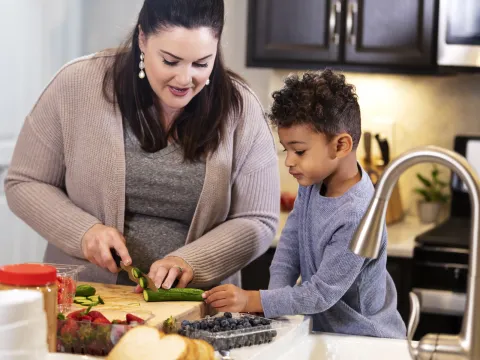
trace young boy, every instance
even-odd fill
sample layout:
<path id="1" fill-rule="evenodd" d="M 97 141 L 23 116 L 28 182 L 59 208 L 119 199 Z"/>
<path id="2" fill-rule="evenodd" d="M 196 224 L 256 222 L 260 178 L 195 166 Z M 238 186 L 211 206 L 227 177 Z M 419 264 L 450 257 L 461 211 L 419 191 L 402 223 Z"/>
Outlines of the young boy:
<path id="1" fill-rule="evenodd" d="M 221 311 L 250 312 L 262 312 L 268 317 L 301 314 L 313 314 L 313 329 L 318 331 L 391 338 L 405 338 L 406 328 L 397 310 L 397 295 L 394 283 L 386 269 L 386 230 L 383 239 L 378 259 L 363 259 L 349 250 L 349 244 L 373 196 L 374 188 L 369 177 L 357 162 L 356 151 L 361 135 L 361 120 L 360 111 L 353 85 L 346 84 L 344 76 L 327 70 L 319 74 L 311 72 L 304 74 L 302 78 L 290 75 L 282 89 L 273 93 L 274 102 L 269 117 L 277 128 L 280 140 L 286 151 L 285 164 L 300 185 L 294 207 L 283 230 L 270 270 L 269 290 L 246 291 L 232 285 L 224 285 L 213 288 L 204 294 L 205 301 Z M 300 274 L 303 282 L 299 285 L 295 285 Z"/>

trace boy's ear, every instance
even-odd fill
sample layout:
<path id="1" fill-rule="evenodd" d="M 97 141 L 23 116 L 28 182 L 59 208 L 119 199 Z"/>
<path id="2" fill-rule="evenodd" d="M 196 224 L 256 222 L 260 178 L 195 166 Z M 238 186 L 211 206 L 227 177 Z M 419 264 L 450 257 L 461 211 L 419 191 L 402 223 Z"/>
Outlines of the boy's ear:
<path id="1" fill-rule="evenodd" d="M 352 138 L 349 134 L 345 133 L 341 133 L 343 134 L 336 135 L 332 141 L 333 144 L 335 145 L 336 149 L 335 148 L 337 158 L 342 158 L 346 156 L 352 152 L 353 148 L 353 140 Z"/>

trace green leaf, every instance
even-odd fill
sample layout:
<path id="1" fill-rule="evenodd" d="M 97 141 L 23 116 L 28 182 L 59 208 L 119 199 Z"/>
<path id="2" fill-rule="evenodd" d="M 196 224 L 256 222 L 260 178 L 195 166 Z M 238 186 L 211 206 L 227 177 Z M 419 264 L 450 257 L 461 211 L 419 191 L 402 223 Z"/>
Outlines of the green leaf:
<path id="1" fill-rule="evenodd" d="M 445 182 L 440 180 L 437 180 L 437 184 L 441 187 L 443 188 L 449 185 L 448 184 L 448 183 Z"/>
<path id="2" fill-rule="evenodd" d="M 422 182 L 424 186 L 428 188 L 432 187 L 432 183 L 422 175 L 418 173 L 417 174 L 417 178 Z"/>
<path id="3" fill-rule="evenodd" d="M 432 178 L 435 180 L 437 180 L 439 173 L 439 171 L 437 167 L 435 166 L 434 165 L 432 172 Z"/>
<path id="4" fill-rule="evenodd" d="M 424 189 L 417 188 L 416 187 L 415 192 L 423 196 L 425 200 L 425 201 L 429 202 L 432 201 L 431 195 L 430 195 L 428 191 Z"/>

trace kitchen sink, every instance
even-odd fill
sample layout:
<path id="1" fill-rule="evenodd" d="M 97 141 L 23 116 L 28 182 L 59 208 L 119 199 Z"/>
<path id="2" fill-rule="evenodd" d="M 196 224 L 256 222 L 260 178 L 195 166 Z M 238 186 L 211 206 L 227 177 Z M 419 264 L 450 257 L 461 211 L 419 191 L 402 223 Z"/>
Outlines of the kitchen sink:
<path id="1" fill-rule="evenodd" d="M 293 359 L 299 360 L 303 359 L 308 360 L 384 360 L 407 360 L 411 359 L 409 354 L 406 340 L 382 339 L 374 338 L 350 336 L 319 334 L 317 335 L 310 334 L 303 337 L 291 344 L 289 350 L 283 356 L 278 359 L 282 360 Z"/>

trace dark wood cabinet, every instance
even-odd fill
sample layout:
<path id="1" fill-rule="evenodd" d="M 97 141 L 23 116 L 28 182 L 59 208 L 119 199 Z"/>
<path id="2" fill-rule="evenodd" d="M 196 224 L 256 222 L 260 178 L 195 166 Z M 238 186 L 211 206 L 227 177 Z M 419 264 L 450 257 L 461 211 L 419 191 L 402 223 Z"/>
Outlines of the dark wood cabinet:
<path id="1" fill-rule="evenodd" d="M 411 0 L 407 1 L 389 0 L 348 0 L 347 4 L 346 27 L 345 58 L 346 63 L 409 65 L 419 66 L 424 65 L 428 66 L 433 63 L 432 42 L 434 0 Z"/>
<path id="2" fill-rule="evenodd" d="M 293 1 L 263 0 L 259 1 L 250 1 L 250 37 L 254 38 L 252 51 L 253 61 L 266 61 L 270 60 L 288 62 L 316 62 L 323 61 L 336 62 L 340 60 L 339 45 L 339 35 L 334 39 L 337 28 L 336 21 L 340 21 L 341 7 L 340 2 L 336 2 L 337 7 L 328 0 L 297 0 Z"/>
<path id="3" fill-rule="evenodd" d="M 426 69 L 435 67 L 435 45 L 437 0 L 410 0 L 406 1 L 388 0 L 249 0 L 249 14 L 247 60 L 247 66 L 261 67 L 308 68 L 338 67 L 345 69 L 360 67 Z"/>
<path id="4" fill-rule="evenodd" d="M 408 324 L 409 313 L 410 311 L 409 296 L 412 286 L 412 259 L 410 258 L 393 257 L 389 256 L 387 259 L 387 270 L 394 281 L 397 293 L 397 308 L 405 323 Z"/>

